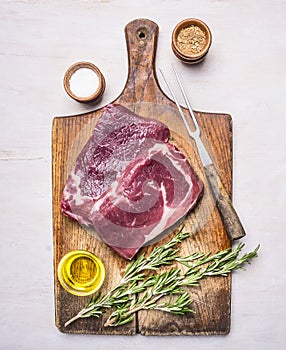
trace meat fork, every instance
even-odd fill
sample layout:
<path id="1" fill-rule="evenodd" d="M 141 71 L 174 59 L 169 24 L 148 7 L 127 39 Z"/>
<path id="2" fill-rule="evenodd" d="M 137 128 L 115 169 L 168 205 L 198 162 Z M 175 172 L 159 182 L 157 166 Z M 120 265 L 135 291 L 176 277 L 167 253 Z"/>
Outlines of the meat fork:
<path id="1" fill-rule="evenodd" d="M 201 131 L 195 115 L 192 109 L 190 102 L 176 70 L 172 64 L 175 75 L 177 81 L 195 127 L 195 131 L 191 130 L 184 113 L 170 85 L 167 81 L 161 69 L 160 72 L 168 88 L 173 99 L 174 100 L 190 137 L 195 140 L 197 148 L 204 170 L 207 179 L 210 186 L 213 197 L 216 202 L 216 205 L 219 211 L 227 233 L 231 241 L 242 238 L 246 234 L 244 229 L 223 184 L 210 156 L 201 139 Z"/>

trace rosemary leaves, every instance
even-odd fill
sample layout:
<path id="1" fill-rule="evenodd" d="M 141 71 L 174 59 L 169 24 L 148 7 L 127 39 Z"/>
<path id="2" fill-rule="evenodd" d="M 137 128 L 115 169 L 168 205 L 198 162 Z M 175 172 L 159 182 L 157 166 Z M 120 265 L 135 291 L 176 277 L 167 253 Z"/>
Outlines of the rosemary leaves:
<path id="1" fill-rule="evenodd" d="M 167 243 L 157 247 L 146 258 L 144 252 L 140 257 L 129 264 L 119 284 L 102 297 L 98 292 L 90 301 L 89 304 L 76 315 L 64 324 L 67 326 L 79 318 L 92 317 L 101 317 L 108 308 L 111 312 L 104 326 L 116 326 L 123 325 L 132 321 L 137 311 L 144 310 L 153 309 L 180 315 L 194 312 L 191 307 L 192 301 L 185 287 L 198 286 L 200 281 L 209 276 L 224 276 L 234 270 L 242 269 L 246 263 L 250 263 L 252 259 L 257 257 L 259 246 L 253 251 L 240 256 L 242 250 L 245 245 L 239 244 L 235 249 L 229 248 L 214 254 L 208 253 L 194 253 L 188 256 L 182 257 L 179 254 L 179 250 L 178 245 L 189 236 L 182 226 L 176 235 Z M 158 271 L 161 266 L 173 265 L 175 261 L 187 267 L 184 270 L 172 267 L 165 271 Z M 168 300 L 162 299 L 168 295 Z M 151 275 L 146 272 L 154 271 Z"/>

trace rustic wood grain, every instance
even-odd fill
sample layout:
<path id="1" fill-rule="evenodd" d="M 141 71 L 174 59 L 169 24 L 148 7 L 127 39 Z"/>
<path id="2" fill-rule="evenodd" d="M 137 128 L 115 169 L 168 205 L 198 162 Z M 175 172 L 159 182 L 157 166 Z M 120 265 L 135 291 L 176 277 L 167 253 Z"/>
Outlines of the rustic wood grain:
<path id="1" fill-rule="evenodd" d="M 207 183 L 194 143 L 189 137 L 173 103 L 159 88 L 154 67 L 158 30 L 158 26 L 152 21 L 141 19 L 130 23 L 125 27 L 129 64 L 129 70 L 127 82 L 121 94 L 114 102 L 121 103 L 142 116 L 156 118 L 166 123 L 171 131 L 170 142 L 174 143 L 182 151 L 205 184 L 205 194 L 195 209 L 184 220 L 186 228 L 192 233 L 191 237 L 182 244 L 181 250 L 182 254 L 188 254 L 193 251 L 215 251 L 231 246 Z M 107 328 L 103 326 L 108 314 L 101 319 L 90 318 L 79 320 L 65 328 L 64 323 L 86 305 L 89 298 L 71 296 L 60 286 L 55 272 L 56 325 L 61 332 L 71 333 L 118 334 L 132 335 L 138 332 L 145 335 L 226 334 L 230 328 L 230 319 L 231 277 L 205 279 L 199 288 L 193 288 L 189 290 L 194 301 L 195 315 L 176 316 L 154 311 L 141 311 L 134 322 L 124 326 L 115 328 Z M 106 279 L 102 288 L 102 294 L 115 285 L 120 278 L 121 271 L 128 263 L 75 222 L 65 217 L 60 211 L 59 206 L 64 185 L 77 156 L 88 139 L 102 111 L 100 109 L 90 113 L 75 116 L 54 118 L 52 135 L 53 167 L 53 194 L 54 268 L 56 272 L 59 261 L 64 254 L 73 249 L 87 249 L 102 258 L 106 268 Z M 206 146 L 212 157 L 228 194 L 231 195 L 232 179 L 232 126 L 231 117 L 226 114 L 219 114 L 196 112 Z M 153 248 L 147 247 L 143 249 L 149 251 Z M 156 244 L 161 244 L 166 238 Z"/>

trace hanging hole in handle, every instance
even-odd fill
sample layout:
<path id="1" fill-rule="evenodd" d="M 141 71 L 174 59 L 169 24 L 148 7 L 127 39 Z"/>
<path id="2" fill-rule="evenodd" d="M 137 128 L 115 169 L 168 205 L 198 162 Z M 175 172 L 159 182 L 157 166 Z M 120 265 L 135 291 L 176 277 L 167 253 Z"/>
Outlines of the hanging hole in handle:
<path id="1" fill-rule="evenodd" d="M 136 34 L 137 38 L 139 41 L 143 41 L 146 40 L 147 36 L 147 33 L 146 28 L 141 28 L 137 30 Z"/>

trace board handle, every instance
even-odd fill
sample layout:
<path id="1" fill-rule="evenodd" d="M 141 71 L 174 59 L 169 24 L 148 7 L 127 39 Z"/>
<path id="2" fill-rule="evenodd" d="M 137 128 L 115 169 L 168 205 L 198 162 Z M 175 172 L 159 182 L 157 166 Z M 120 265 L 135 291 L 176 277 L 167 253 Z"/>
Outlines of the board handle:
<path id="1" fill-rule="evenodd" d="M 227 233 L 230 239 L 230 240 L 234 240 L 239 239 L 245 236 L 245 231 L 235 210 L 225 188 L 222 183 L 219 175 L 214 165 L 210 164 L 204 168 L 206 176 L 213 194 L 215 201 L 216 199 L 216 204 L 219 211 Z"/>
<path id="2" fill-rule="evenodd" d="M 128 53 L 128 57 L 129 69 L 127 81 L 121 96 L 120 102 L 124 102 L 123 99 L 136 102 L 145 101 L 149 102 L 154 96 L 154 89 L 157 89 L 157 80 L 155 76 L 155 59 L 159 27 L 155 22 L 147 19 L 136 19 L 126 25 L 125 30 L 126 41 Z"/>

